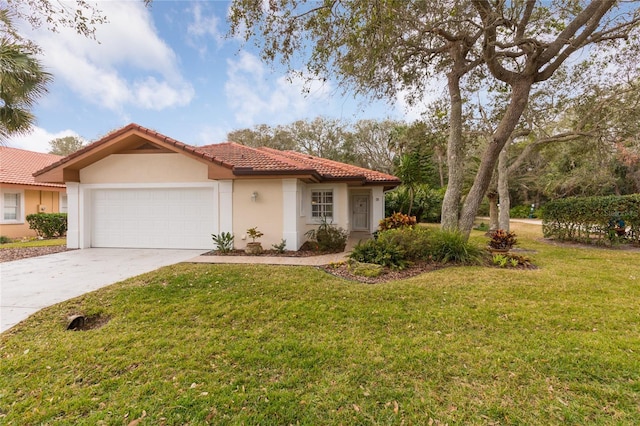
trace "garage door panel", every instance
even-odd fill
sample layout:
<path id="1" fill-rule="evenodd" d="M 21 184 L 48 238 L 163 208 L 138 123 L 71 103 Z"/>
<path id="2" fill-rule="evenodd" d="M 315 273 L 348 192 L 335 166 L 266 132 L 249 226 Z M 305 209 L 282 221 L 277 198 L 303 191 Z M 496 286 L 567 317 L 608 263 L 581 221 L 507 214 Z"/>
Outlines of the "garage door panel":
<path id="1" fill-rule="evenodd" d="M 214 190 L 210 188 L 134 188 L 130 189 L 96 189 L 92 195 L 92 247 L 163 248 L 211 248 L 211 233 L 217 233 Z"/>

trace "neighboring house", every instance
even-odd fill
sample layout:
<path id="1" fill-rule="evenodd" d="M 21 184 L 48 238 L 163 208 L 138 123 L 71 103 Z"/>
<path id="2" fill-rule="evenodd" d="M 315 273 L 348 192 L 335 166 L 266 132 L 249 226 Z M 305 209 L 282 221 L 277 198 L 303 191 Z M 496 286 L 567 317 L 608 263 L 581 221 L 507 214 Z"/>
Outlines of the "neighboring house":
<path id="1" fill-rule="evenodd" d="M 267 249 L 285 239 L 287 249 L 296 250 L 306 241 L 304 233 L 317 227 L 323 217 L 346 230 L 373 232 L 384 215 L 384 191 L 401 184 L 399 179 L 390 175 L 295 152 L 263 148 L 256 149 L 233 143 L 224 143 L 205 146 L 190 146 L 135 124 L 131 124 L 35 173 L 38 182 L 66 183 L 68 196 L 68 222 L 67 243 L 70 248 L 102 247 L 214 249 L 211 235 L 229 231 L 235 236 L 235 248 L 243 248 L 248 241 L 246 234 L 247 228 L 256 227 L 265 234 L 260 240 Z"/>
<path id="2" fill-rule="evenodd" d="M 47 154 L 0 146 L 0 235 L 13 238 L 36 236 L 35 230 L 29 229 L 29 225 L 26 221 L 26 215 L 42 212 L 51 213 L 66 212 L 66 192 L 64 183 L 52 183 L 36 182 L 33 176 L 34 172 L 62 159 L 63 157 L 51 154 Z"/>

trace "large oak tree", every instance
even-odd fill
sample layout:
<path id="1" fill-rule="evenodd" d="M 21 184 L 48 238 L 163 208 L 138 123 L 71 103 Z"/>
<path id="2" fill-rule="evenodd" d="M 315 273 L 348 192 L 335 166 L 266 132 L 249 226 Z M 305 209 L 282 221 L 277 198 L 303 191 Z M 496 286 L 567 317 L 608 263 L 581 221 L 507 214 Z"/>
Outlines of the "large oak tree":
<path id="1" fill-rule="evenodd" d="M 585 49 L 598 49 L 603 43 L 608 47 L 636 31 L 640 17 L 637 4 L 612 0 L 539 1 L 533 0 L 508 1 L 498 0 L 389 0 L 372 2 L 368 0 L 326 0 L 322 1 L 280 0 L 261 2 L 250 0 L 234 0 L 231 10 L 231 32 L 256 41 L 266 59 L 271 61 L 279 59 L 293 71 L 309 72 L 316 78 L 336 78 L 345 89 L 375 97 L 393 99 L 401 93 L 407 94 L 410 101 L 420 99 L 437 77 L 446 79 L 449 97 L 448 186 L 442 213 L 442 224 L 445 229 L 459 229 L 468 235 L 482 198 L 487 190 L 500 153 L 520 121 L 533 86 L 548 79 L 575 53 Z M 473 72 L 477 76 L 485 75 L 488 85 L 497 80 L 505 83 L 509 91 L 508 100 L 485 149 L 473 184 L 461 206 L 465 146 L 462 131 L 464 104 L 460 87 Z"/>

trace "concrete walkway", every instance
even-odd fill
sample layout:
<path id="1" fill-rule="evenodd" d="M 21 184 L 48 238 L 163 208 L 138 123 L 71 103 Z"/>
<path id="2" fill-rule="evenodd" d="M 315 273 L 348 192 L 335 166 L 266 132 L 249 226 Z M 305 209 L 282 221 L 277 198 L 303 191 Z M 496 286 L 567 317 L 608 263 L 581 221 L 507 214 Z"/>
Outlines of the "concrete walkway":
<path id="1" fill-rule="evenodd" d="M 192 263 L 230 264 L 256 264 L 279 265 L 319 266 L 341 261 L 346 259 L 348 253 L 345 252 L 314 256 L 300 257 L 276 256 L 252 256 L 214 255 L 202 255 L 188 260 L 185 262 Z"/>

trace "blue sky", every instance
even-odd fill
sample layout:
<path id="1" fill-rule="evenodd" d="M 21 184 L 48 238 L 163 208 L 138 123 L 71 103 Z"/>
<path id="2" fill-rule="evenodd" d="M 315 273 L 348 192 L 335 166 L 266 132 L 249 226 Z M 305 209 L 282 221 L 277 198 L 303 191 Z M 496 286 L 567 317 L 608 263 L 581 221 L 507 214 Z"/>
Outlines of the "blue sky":
<path id="1" fill-rule="evenodd" d="M 49 141 L 57 137 L 76 135 L 90 141 L 96 140 L 110 131 L 134 122 L 189 144 L 201 145 L 225 141 L 229 131 L 264 123 L 272 125 L 287 124 L 299 119 L 312 119 L 320 115 L 352 121 L 368 118 L 390 118 L 411 121 L 419 117 L 419 109 L 407 110 L 401 99 L 392 104 L 355 98 L 343 94 L 334 82 L 311 84 L 309 94 L 303 95 L 303 83 L 299 80 L 289 81 L 283 68 L 262 62 L 251 41 L 244 46 L 239 40 L 224 38 L 228 28 L 225 18 L 230 3 L 224 1 L 155 1 L 146 9 L 141 1 L 102 1 L 98 4 L 110 21 L 96 30 L 97 41 L 85 38 L 68 29 L 53 33 L 45 29 L 32 30 L 28 25 L 21 25 L 22 32 L 37 42 L 43 50 L 42 61 L 55 80 L 34 111 L 37 117 L 36 127 L 30 135 L 10 139 L 7 145 L 46 153 Z"/>

